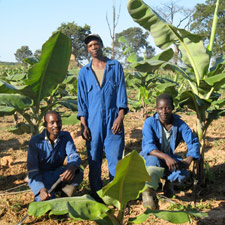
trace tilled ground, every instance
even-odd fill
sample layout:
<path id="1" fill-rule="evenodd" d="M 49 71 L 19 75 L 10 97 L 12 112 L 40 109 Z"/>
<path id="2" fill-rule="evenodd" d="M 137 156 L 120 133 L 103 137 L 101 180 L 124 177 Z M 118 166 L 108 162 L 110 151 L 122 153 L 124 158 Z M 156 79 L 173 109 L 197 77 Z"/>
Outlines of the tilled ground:
<path id="1" fill-rule="evenodd" d="M 26 176 L 26 158 L 30 134 L 25 134 L 20 136 L 7 132 L 7 129 L 14 124 L 13 117 L 9 116 L 5 117 L 1 117 L 0 128 L 0 198 L 0 225 L 7 225 L 15 224 L 23 218 L 27 211 L 29 203 L 33 201 L 33 196 L 24 180 Z M 207 165 L 207 186 L 198 191 L 197 200 L 195 207 L 200 210 L 208 213 L 208 218 L 197 220 L 193 219 L 192 224 L 225 224 L 225 145 L 224 118 L 220 118 L 212 123 L 208 131 L 206 145 L 205 161 Z M 131 112 L 126 116 L 125 123 L 126 142 L 125 155 L 135 149 L 138 153 L 141 149 L 142 130 L 145 119 L 140 117 L 140 113 Z M 85 170 L 84 173 L 84 180 L 77 194 L 81 195 L 89 193 L 88 180 L 88 169 L 86 152 L 85 147 L 85 142 L 81 139 L 79 125 L 73 126 L 64 126 L 63 129 L 70 131 L 76 145 L 77 149 L 81 156 Z M 186 206 L 189 204 L 194 207 L 194 196 L 191 188 L 177 192 L 175 198 L 171 199 L 166 199 L 162 196 L 163 192 L 159 192 L 159 199 L 160 209 L 177 209 L 181 205 Z M 25 224 L 43 224 L 47 225 L 62 224 L 96 224 L 93 222 L 87 221 L 75 222 L 63 217 L 50 216 L 46 215 L 39 218 L 29 217 L 26 219 Z M 126 224 L 129 217 L 135 217 L 145 211 L 141 199 L 130 202 L 125 218 L 124 224 Z M 195 127 L 195 115 L 180 114 L 193 130 Z M 106 160 L 104 158 L 102 169 L 102 180 L 107 184 L 108 173 Z M 172 224 L 155 218 L 151 215 L 148 220 L 143 224 Z M 185 150 L 185 145 L 181 144 L 177 150 L 181 152 Z"/>

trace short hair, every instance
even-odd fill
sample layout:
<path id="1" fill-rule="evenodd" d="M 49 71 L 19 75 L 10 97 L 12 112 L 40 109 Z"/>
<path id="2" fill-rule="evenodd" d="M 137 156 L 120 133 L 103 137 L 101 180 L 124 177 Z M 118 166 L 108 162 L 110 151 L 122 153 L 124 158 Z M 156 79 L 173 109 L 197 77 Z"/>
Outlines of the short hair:
<path id="1" fill-rule="evenodd" d="M 165 100 L 169 101 L 172 107 L 173 108 L 174 108 L 173 99 L 173 98 L 170 94 L 166 93 L 162 93 L 164 94 L 160 94 L 156 99 L 156 107 L 158 104 L 159 100 Z"/>
<path id="2" fill-rule="evenodd" d="M 47 115 L 54 114 L 56 115 L 61 119 L 60 113 L 56 111 L 52 110 L 48 110 L 50 111 L 47 111 L 44 117 L 44 125 L 46 128 L 47 124 L 47 119 L 46 121 Z"/>

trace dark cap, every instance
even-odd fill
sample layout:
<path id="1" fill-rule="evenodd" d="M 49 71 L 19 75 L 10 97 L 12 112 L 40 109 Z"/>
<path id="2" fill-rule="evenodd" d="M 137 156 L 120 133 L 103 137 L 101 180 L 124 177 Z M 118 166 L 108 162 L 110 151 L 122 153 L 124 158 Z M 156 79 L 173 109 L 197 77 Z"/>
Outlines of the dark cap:
<path id="1" fill-rule="evenodd" d="M 85 39 L 84 41 L 86 45 L 87 44 L 91 41 L 93 40 L 97 40 L 100 41 L 100 42 L 103 46 L 103 42 L 101 38 L 98 34 L 89 34 Z"/>

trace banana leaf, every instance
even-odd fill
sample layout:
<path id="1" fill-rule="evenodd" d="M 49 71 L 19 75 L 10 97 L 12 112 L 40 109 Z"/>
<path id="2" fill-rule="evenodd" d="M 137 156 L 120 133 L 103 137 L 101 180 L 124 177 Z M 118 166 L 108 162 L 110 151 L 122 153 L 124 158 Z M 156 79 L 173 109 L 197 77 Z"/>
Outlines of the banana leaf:
<path id="1" fill-rule="evenodd" d="M 11 115 L 15 112 L 15 108 L 14 107 L 6 106 L 1 106 L 0 104 L 0 116 Z"/>
<path id="2" fill-rule="evenodd" d="M 212 88 L 216 91 L 220 90 L 221 86 L 225 84 L 225 73 L 220 73 L 222 74 L 218 74 L 204 79 L 205 82 L 212 87 L 214 87 Z"/>
<path id="3" fill-rule="evenodd" d="M 59 198 L 51 200 L 46 201 L 34 202 L 30 203 L 28 210 L 28 215 L 32 215 L 36 217 L 39 217 L 43 215 L 48 212 L 49 212 L 50 215 L 54 214 L 55 215 L 63 215 L 69 213 L 70 217 L 71 217 L 76 220 L 95 220 L 107 217 L 107 213 L 110 209 L 106 206 L 103 204 L 96 202 L 92 197 L 88 195 L 83 195 L 85 196 L 77 197 L 73 197 Z"/>
<path id="4" fill-rule="evenodd" d="M 50 96 L 59 83 L 62 83 L 66 76 L 69 61 L 71 52 L 71 40 L 65 35 L 60 32 L 56 32 L 56 33 L 52 35 L 48 41 L 43 45 L 39 62 L 33 65 L 31 69 L 28 72 L 28 81 L 25 83 L 31 87 L 35 95 L 35 98 L 33 98 L 36 107 L 38 107 L 41 100 L 45 97 Z"/>
<path id="5" fill-rule="evenodd" d="M 185 104 L 189 108 L 193 110 L 200 116 L 200 115 L 205 113 L 210 106 L 211 104 L 211 100 L 202 99 L 198 96 L 193 93 L 194 92 L 188 91 L 184 91 L 179 97 L 180 106 L 183 107 Z"/>
<path id="6" fill-rule="evenodd" d="M 1 105 L 3 105 L 11 107 L 20 111 L 20 110 L 24 110 L 24 108 L 28 108 L 32 106 L 33 103 L 31 99 L 28 97 L 22 95 L 16 94 L 8 94 L 0 93 L 0 99 Z"/>
<path id="7" fill-rule="evenodd" d="M 199 84 L 200 80 L 208 70 L 209 64 L 209 55 L 207 54 L 200 36 L 190 33 L 182 29 L 177 28 L 168 23 L 164 20 L 152 9 L 141 0 L 128 0 L 127 8 L 133 20 L 150 32 L 155 42 L 156 46 L 162 49 L 165 49 L 169 47 L 173 44 L 176 44 L 180 50 L 185 64 L 192 67 L 195 73 L 197 83 Z"/>
<path id="8" fill-rule="evenodd" d="M 147 181 L 151 182 L 151 178 L 148 173 L 146 169 L 144 159 L 135 151 L 133 151 L 127 155 L 121 160 L 118 163 L 116 169 L 116 174 L 113 180 L 99 191 L 98 192 L 99 195 L 104 201 L 107 205 L 112 205 L 116 206 L 119 210 L 123 210 L 126 206 L 128 201 L 137 199 L 139 195 L 143 190 L 145 186 L 145 182 Z"/>
<path id="9" fill-rule="evenodd" d="M 156 210 L 152 210 L 148 208 L 144 213 L 139 216 L 135 218 L 131 218 L 129 219 L 129 223 L 131 223 L 138 224 L 143 223 L 147 220 L 150 215 L 153 215 L 157 217 L 158 218 L 165 220 L 174 224 L 180 224 L 188 222 L 190 222 L 190 217 L 193 216 L 203 218 L 208 216 L 208 214 L 207 213 L 203 213 L 196 211 L 172 211 Z"/>
<path id="10" fill-rule="evenodd" d="M 32 88 L 26 85 L 20 86 L 14 86 L 5 82 L 5 81 L 0 80 L 0 93 L 6 93 L 11 94 L 9 93 L 15 94 L 19 94 L 24 95 L 31 98 L 34 98 L 35 96 L 32 89 L 30 89 Z"/>

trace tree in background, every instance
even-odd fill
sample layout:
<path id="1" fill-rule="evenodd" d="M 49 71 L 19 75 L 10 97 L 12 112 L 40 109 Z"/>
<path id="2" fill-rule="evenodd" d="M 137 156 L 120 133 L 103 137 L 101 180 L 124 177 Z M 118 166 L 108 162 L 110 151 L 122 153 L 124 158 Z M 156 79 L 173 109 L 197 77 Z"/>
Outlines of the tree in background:
<path id="1" fill-rule="evenodd" d="M 189 30 L 189 28 L 191 21 L 192 17 L 191 17 L 194 11 L 193 9 L 186 8 L 182 6 L 178 5 L 178 4 L 180 1 L 171 0 L 166 3 L 162 4 L 162 7 L 157 7 L 157 12 L 160 13 L 160 17 L 161 16 L 167 21 L 177 27 L 181 27 L 181 26 L 186 29 Z M 175 22 L 175 18 L 177 18 L 176 20 Z"/>
<path id="2" fill-rule="evenodd" d="M 111 27 L 108 19 L 108 15 L 106 13 L 106 20 L 109 28 L 110 34 L 110 36 L 112 40 L 111 56 L 112 60 L 115 56 L 115 50 L 114 52 L 115 46 L 115 31 L 116 27 L 118 24 L 119 19 L 121 6 L 121 2 L 120 1 L 119 12 L 117 15 L 116 12 L 116 0 L 113 1 L 113 7 L 112 5 L 113 11 L 112 25 L 112 29 Z"/>
<path id="3" fill-rule="evenodd" d="M 171 24 L 177 27 L 181 27 L 181 26 L 185 29 L 190 30 L 190 26 L 192 17 L 194 10 L 178 5 L 179 1 L 171 0 L 166 3 L 162 4 L 162 7 L 157 7 L 157 11 L 160 15 L 162 17 Z M 178 62 L 179 57 L 179 53 L 178 48 L 176 44 L 174 44 L 174 55 L 173 59 L 175 64 L 179 63 Z M 174 19 L 177 18 L 176 20 Z"/>
<path id="4" fill-rule="evenodd" d="M 144 54 L 145 56 L 149 58 L 153 57 L 155 53 L 155 49 L 151 46 L 147 40 L 147 39 L 149 36 L 149 32 L 143 32 L 143 30 L 141 28 L 137 27 L 131 27 L 121 32 L 116 34 L 115 49 L 116 57 L 119 58 L 127 57 L 128 56 L 124 56 L 122 48 L 123 46 L 124 45 L 117 40 L 122 36 L 125 37 L 130 44 L 130 46 L 133 50 L 136 55 Z"/>
<path id="5" fill-rule="evenodd" d="M 82 65 L 82 61 L 85 60 L 89 60 L 88 52 L 87 52 L 85 43 L 84 42 L 85 37 L 89 34 L 91 33 L 90 28 L 90 26 L 86 25 L 84 25 L 84 27 L 79 26 L 74 22 L 73 22 L 66 23 L 62 23 L 61 26 L 56 30 L 60 31 L 66 35 L 71 39 L 72 43 L 72 53 L 75 57 L 76 62 L 80 65 Z"/>
<path id="6" fill-rule="evenodd" d="M 33 53 L 32 52 L 29 48 L 28 46 L 22 46 L 21 48 L 17 49 L 16 53 L 14 54 L 17 61 L 24 64 L 24 59 L 28 57 L 32 56 Z"/>
<path id="7" fill-rule="evenodd" d="M 216 5 L 216 0 L 206 0 L 206 2 L 201 4 L 197 4 L 195 8 L 195 11 L 193 15 L 193 22 L 191 25 L 191 30 L 197 34 L 203 37 L 204 43 L 207 46 L 209 43 L 212 25 L 214 13 L 215 3 Z M 217 16 L 218 16 L 217 26 L 217 30 L 215 38 L 214 47 L 214 54 L 217 55 L 224 53 L 224 49 L 222 48 L 224 43 L 225 37 L 225 12 L 224 14 L 225 8 L 225 1 L 221 1 Z"/>
<path id="8" fill-rule="evenodd" d="M 42 50 L 38 49 L 34 52 L 33 56 L 37 58 L 39 61 L 40 59 L 41 51 Z"/>

